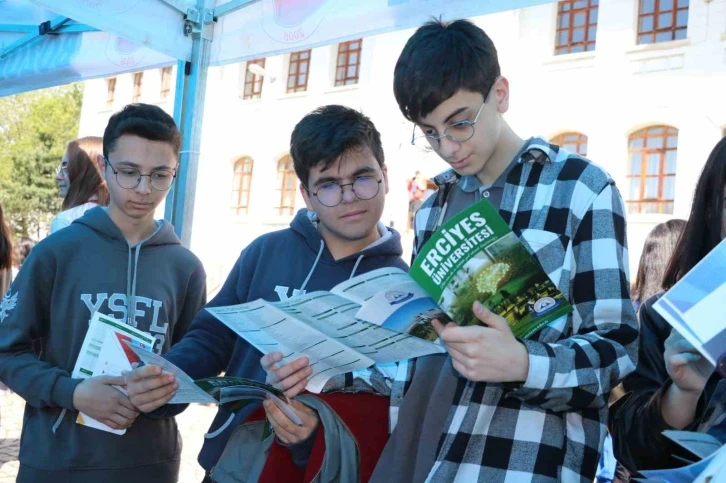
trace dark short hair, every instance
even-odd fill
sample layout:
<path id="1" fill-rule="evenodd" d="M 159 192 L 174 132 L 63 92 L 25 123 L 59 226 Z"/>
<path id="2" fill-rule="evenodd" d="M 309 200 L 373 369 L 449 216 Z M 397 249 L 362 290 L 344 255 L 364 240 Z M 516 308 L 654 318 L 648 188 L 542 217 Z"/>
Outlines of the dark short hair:
<path id="1" fill-rule="evenodd" d="M 168 143 L 178 157 L 181 147 L 181 134 L 172 117 L 158 106 L 140 103 L 127 105 L 120 111 L 111 116 L 104 132 L 103 139 L 103 155 L 107 159 L 109 152 L 113 151 L 119 138 L 124 135 L 134 135 L 152 141 L 160 141 Z"/>
<path id="2" fill-rule="evenodd" d="M 695 189 L 693 201 L 689 218 L 669 263 L 663 281 L 663 289 L 669 290 L 704 257 L 721 242 L 721 235 L 724 198 L 724 187 L 726 183 L 726 137 L 719 141 L 712 151 L 703 169 Z"/>
<path id="3" fill-rule="evenodd" d="M 349 151 L 356 149 L 368 148 L 381 166 L 385 163 L 383 150 L 379 133 L 370 119 L 358 111 L 341 105 L 327 105 L 316 109 L 301 119 L 293 130 L 290 141 L 290 154 L 293 160 L 296 175 L 303 185 L 307 186 L 311 169 L 319 165 L 326 169 L 330 167 L 340 156 Z"/>
<path id="4" fill-rule="evenodd" d="M 483 30 L 467 20 L 458 20 L 451 22 L 433 20 L 420 27 L 407 42 L 396 64 L 394 74 L 394 94 L 402 113 L 409 121 L 416 122 L 425 117 L 458 91 L 463 90 L 481 93 L 484 98 L 500 75 L 500 68 L 496 49 L 492 41 Z"/>

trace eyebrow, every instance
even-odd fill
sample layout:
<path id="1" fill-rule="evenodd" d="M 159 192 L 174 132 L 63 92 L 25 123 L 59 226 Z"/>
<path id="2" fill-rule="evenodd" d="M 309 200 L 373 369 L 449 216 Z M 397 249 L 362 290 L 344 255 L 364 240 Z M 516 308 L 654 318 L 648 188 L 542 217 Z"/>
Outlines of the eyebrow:
<path id="1" fill-rule="evenodd" d="M 466 106 L 458 108 L 454 111 L 444 120 L 444 124 L 448 123 L 452 118 L 460 114 L 470 108 L 468 107 L 470 106 Z M 430 127 L 435 127 L 430 125 L 423 123 L 422 122 L 421 126 Z"/>
<path id="2" fill-rule="evenodd" d="M 323 184 L 331 182 L 338 182 L 344 178 L 331 176 L 327 176 L 319 179 L 315 182 L 313 186 L 316 187 L 320 186 Z M 376 172 L 375 168 L 369 167 L 361 167 L 349 176 L 355 178 L 359 177 L 359 176 Z"/>
<path id="3" fill-rule="evenodd" d="M 137 164 L 129 161 L 121 161 L 116 164 L 116 166 L 122 166 L 138 169 L 141 167 Z M 151 171 L 166 170 L 173 171 L 174 168 L 167 165 L 158 165 L 160 166 L 153 167 Z"/>

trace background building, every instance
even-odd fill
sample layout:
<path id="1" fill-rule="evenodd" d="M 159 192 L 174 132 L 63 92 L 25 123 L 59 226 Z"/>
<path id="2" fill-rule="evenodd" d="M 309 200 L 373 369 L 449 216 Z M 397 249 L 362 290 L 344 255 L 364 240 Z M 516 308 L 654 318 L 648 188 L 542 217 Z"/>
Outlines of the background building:
<path id="1" fill-rule="evenodd" d="M 506 119 L 521 136 L 541 135 L 589 157 L 612 175 L 627 203 L 631 270 L 633 276 L 645 237 L 655 224 L 674 217 L 687 218 L 696 181 L 711 149 L 726 130 L 726 0 L 571 0 L 473 18 L 492 38 L 498 49 L 502 72 L 510 81 L 511 103 Z M 446 168 L 446 163 L 409 145 L 412 127 L 400 114 L 392 92 L 393 72 L 396 60 L 413 29 L 272 57 L 209 69 L 191 249 L 201 258 L 208 272 L 210 290 L 222 283 L 241 250 L 260 234 L 285 227 L 303 203 L 287 151 L 292 128 L 303 115 L 321 105 L 335 103 L 357 108 L 372 118 L 382 135 L 391 187 L 383 220 L 401 231 L 406 231 L 408 202 L 406 184 L 417 169 L 430 177 Z M 110 114 L 132 101 L 155 103 L 171 112 L 173 108 L 175 67 L 86 82 L 79 135 L 101 135 Z M 409 254 L 413 234 L 404 235 L 404 248 Z"/>

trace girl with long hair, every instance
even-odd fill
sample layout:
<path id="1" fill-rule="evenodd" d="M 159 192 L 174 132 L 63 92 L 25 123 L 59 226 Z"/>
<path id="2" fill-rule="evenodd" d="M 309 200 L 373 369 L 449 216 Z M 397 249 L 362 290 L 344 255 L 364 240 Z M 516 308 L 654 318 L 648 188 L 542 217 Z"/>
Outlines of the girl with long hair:
<path id="1" fill-rule="evenodd" d="M 670 443 L 661 433 L 667 429 L 693 430 L 698 428 L 708 403 L 720 379 L 709 362 L 704 358 L 654 310 L 653 305 L 662 295 L 658 294 L 644 301 L 639 311 L 640 331 L 639 359 L 636 371 L 627 376 L 623 383 L 626 394 L 610 407 L 609 427 L 613 438 L 616 459 L 632 472 L 657 468 L 662 469 L 683 466 L 683 462 L 677 457 L 687 457 L 677 445 Z M 696 187 L 690 215 L 668 264 L 662 282 L 662 290 L 669 290 L 726 236 L 726 137 L 715 146 L 704 167 Z M 714 320 L 726 325 L 724 313 L 713 313 Z"/>
<path id="2" fill-rule="evenodd" d="M 51 234 L 69 225 L 76 219 L 82 216 L 87 210 L 99 205 L 104 206 L 108 205 L 109 197 L 107 188 L 98 166 L 98 159 L 102 152 L 102 137 L 85 137 L 69 142 L 58 175 L 59 182 L 68 184 L 62 206 L 63 211 L 54 217 L 51 223 Z"/>

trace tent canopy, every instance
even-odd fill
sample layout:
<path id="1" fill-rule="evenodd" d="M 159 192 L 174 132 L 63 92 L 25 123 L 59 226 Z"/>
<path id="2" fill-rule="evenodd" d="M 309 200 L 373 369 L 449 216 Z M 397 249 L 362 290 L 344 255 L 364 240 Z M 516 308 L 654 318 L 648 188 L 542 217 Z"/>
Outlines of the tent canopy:
<path id="1" fill-rule="evenodd" d="M 190 242 L 207 68 L 294 51 L 416 26 L 435 16 L 446 19 L 468 17 L 548 3 L 547 0 L 153 0 L 0 0 L 0 96 L 84 80 L 179 64 L 174 115 L 182 132 L 183 144 L 177 181 L 167 200 L 166 217 L 172 222 L 185 245 Z"/>

